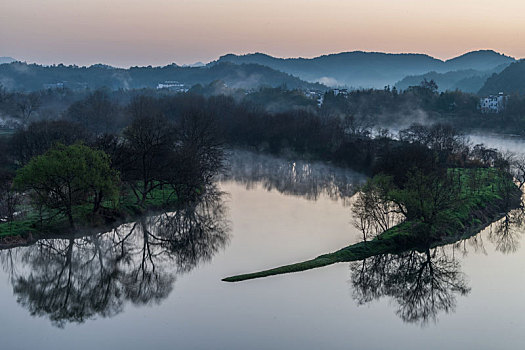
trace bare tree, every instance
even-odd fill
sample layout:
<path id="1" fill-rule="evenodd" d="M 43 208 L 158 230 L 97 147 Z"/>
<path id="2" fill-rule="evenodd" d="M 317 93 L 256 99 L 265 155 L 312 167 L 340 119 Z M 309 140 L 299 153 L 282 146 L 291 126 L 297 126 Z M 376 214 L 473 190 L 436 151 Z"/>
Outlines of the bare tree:
<path id="1" fill-rule="evenodd" d="M 18 113 L 19 117 L 24 125 L 28 123 L 30 119 L 33 114 L 40 106 L 40 98 L 36 93 L 32 93 L 27 95 L 22 95 L 17 103 Z"/>
<path id="2" fill-rule="evenodd" d="M 399 223 L 403 218 L 402 207 L 393 202 L 389 199 L 388 192 L 392 187 L 389 177 L 385 176 L 377 176 L 371 180 L 364 186 L 357 195 L 357 199 L 352 208 L 354 216 L 354 226 L 362 232 L 363 242 L 385 231 Z"/>
<path id="3" fill-rule="evenodd" d="M 510 173 L 518 184 L 519 188 L 522 189 L 525 183 L 525 154 L 517 154 L 508 152 L 504 156 L 509 163 L 509 167 Z"/>
<path id="4" fill-rule="evenodd" d="M 121 173 L 123 178 L 131 187 L 137 199 L 138 203 L 143 204 L 151 191 L 163 185 L 163 175 L 168 171 L 174 167 L 174 161 L 173 152 L 175 145 L 175 131 L 173 126 L 166 118 L 159 116 L 148 116 L 135 119 L 123 132 L 124 142 L 123 146 L 127 155 L 127 162 L 122 165 Z"/>

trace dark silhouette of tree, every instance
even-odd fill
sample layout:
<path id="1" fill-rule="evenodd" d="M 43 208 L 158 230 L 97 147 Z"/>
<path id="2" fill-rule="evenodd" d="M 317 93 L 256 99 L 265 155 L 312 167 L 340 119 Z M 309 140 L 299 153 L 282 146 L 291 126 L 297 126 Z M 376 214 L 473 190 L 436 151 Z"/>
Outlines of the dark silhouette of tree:
<path id="1" fill-rule="evenodd" d="M 210 182 L 221 169 L 224 159 L 223 143 L 216 122 L 210 114 L 202 112 L 190 112 L 181 116 L 174 122 L 160 115 L 136 118 L 124 131 L 122 143 L 109 140 L 104 147 L 109 148 L 116 144 L 120 154 L 115 157 L 116 166 L 120 170 L 124 180 L 131 186 L 137 198 L 138 203 L 142 204 L 153 190 L 165 186 L 171 186 L 178 197 L 190 199 L 196 194 L 199 187 Z"/>
<path id="2" fill-rule="evenodd" d="M 433 80 L 431 79 L 430 81 L 426 79 L 425 79 L 420 83 L 420 87 L 424 89 L 426 89 L 433 93 L 435 93 L 438 91 L 438 87 L 437 83 Z"/>
<path id="3" fill-rule="evenodd" d="M 86 129 L 98 134 L 103 133 L 107 133 L 115 131 L 121 126 L 121 114 L 118 105 L 111 98 L 107 92 L 102 90 L 96 90 L 84 99 L 71 104 L 65 114 L 66 119 L 67 119 L 80 124 Z"/>
<path id="4" fill-rule="evenodd" d="M 132 188 L 140 204 L 144 203 L 149 193 L 156 188 L 162 186 L 162 180 L 167 171 L 171 171 L 174 161 L 173 152 L 175 145 L 175 130 L 173 125 L 166 118 L 159 116 L 148 116 L 135 119 L 123 132 L 124 140 L 123 148 L 126 155 L 127 161 L 120 170 L 123 178 Z"/>
<path id="5" fill-rule="evenodd" d="M 210 183 L 213 179 L 223 168 L 224 158 L 223 141 L 220 135 L 220 131 L 214 119 L 210 114 L 203 112 L 190 112 L 177 121 L 175 128 L 176 132 L 176 145 L 173 150 L 172 163 L 173 166 L 171 171 L 164 174 L 164 182 L 168 185 L 172 186 L 179 197 L 186 198 L 190 198 L 195 195 L 195 189 L 199 187 L 202 183 Z"/>
<path id="6" fill-rule="evenodd" d="M 80 141 L 89 143 L 91 138 L 88 132 L 79 124 L 61 120 L 63 121 L 40 121 L 29 124 L 26 128 L 18 130 L 12 137 L 9 144 L 9 152 L 17 165 L 22 166 L 28 163 L 31 158 L 44 153 L 57 143 L 61 143 L 65 145 L 70 145 Z"/>
<path id="7" fill-rule="evenodd" d="M 460 151 L 465 147 L 466 142 L 465 137 L 450 125 L 437 123 L 431 126 L 424 126 L 420 124 L 414 124 L 408 128 L 400 131 L 399 133 L 399 137 L 402 141 L 406 141 L 412 143 L 418 143 L 438 152 L 445 152 L 450 153 Z"/>

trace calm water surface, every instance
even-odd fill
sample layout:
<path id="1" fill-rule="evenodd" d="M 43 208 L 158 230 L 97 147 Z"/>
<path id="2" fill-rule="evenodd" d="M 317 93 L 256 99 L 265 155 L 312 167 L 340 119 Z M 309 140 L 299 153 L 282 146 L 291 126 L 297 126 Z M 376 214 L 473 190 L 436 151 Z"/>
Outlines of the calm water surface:
<path id="1" fill-rule="evenodd" d="M 381 256 L 361 262 L 343 263 L 315 270 L 232 284 L 220 281 L 226 276 L 268 268 L 317 256 L 357 241 L 360 233 L 353 227 L 349 204 L 356 187 L 364 178 L 359 174 L 319 164 L 286 161 L 239 152 L 230 157 L 232 172 L 221 180 L 219 188 L 225 194 L 212 196 L 204 202 L 178 212 L 148 218 L 99 235 L 71 240 L 46 240 L 29 247 L 22 247 L 1 252 L 0 297 L 2 309 L 1 349 L 321 349 L 516 349 L 522 347 L 525 331 L 525 256 L 522 239 L 523 228 L 517 212 L 508 217 L 508 226 L 497 223 L 471 239 L 424 253 L 411 252 L 401 256 Z"/>

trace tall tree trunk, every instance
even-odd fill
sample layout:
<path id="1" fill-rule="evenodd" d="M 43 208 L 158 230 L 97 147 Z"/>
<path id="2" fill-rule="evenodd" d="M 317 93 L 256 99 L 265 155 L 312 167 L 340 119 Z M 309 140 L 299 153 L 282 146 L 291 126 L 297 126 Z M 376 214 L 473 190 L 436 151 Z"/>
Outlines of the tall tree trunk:
<path id="1" fill-rule="evenodd" d="M 67 214 L 68 220 L 71 228 L 74 229 L 75 227 L 74 221 L 73 218 L 72 211 L 71 207 L 68 207 L 66 214 Z"/>
<path id="2" fill-rule="evenodd" d="M 103 197 L 101 193 L 97 191 L 98 192 L 95 192 L 93 210 L 93 214 L 96 214 L 99 210 L 101 206 L 101 202 Z"/>

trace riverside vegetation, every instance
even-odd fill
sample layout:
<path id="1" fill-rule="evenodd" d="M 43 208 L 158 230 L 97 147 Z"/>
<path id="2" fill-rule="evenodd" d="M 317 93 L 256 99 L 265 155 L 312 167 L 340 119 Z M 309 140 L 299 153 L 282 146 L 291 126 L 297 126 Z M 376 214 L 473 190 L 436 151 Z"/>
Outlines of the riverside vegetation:
<path id="1" fill-rule="evenodd" d="M 493 222 L 504 217 L 509 210 L 520 207 L 523 182 L 523 162 L 511 155 L 503 155 L 494 150 L 488 150 L 478 145 L 472 150 L 453 133 L 442 139 L 426 128 L 413 127 L 400 133 L 401 139 L 411 140 L 412 144 L 427 145 L 418 152 L 405 153 L 382 163 L 379 172 L 362 187 L 353 206 L 355 225 L 362 233 L 362 242 L 348 246 L 335 252 L 322 255 L 310 260 L 258 272 L 226 277 L 223 281 L 234 282 L 317 268 L 340 262 L 355 261 L 386 254 L 399 254 L 410 250 L 427 251 L 432 247 L 452 243 L 475 234 Z"/>
<path id="2" fill-rule="evenodd" d="M 426 176 L 420 173 L 412 174 L 405 189 L 390 187 L 388 177 L 376 176 L 365 186 L 359 196 L 364 197 L 376 197 L 363 200 L 357 206 L 357 227 L 363 230 L 364 240 L 332 253 L 322 255 L 311 260 L 253 273 L 244 274 L 225 278 L 224 281 L 235 282 L 281 274 L 302 271 L 325 266 L 340 262 L 350 262 L 384 254 L 394 254 L 412 250 L 425 251 L 432 247 L 454 242 L 475 234 L 494 221 L 501 218 L 510 210 L 519 206 L 521 193 L 510 177 L 497 169 L 449 169 L 445 180 L 440 180 L 433 176 Z M 382 227 L 389 227 L 384 231 L 376 234 L 371 240 L 367 240 L 370 234 Z M 399 213 L 404 219 L 392 217 Z M 390 227 L 389 223 L 400 222 Z"/>
<path id="3" fill-rule="evenodd" d="M 84 100 L 73 103 L 62 117 L 56 120 L 28 123 L 12 134 L 2 137 L 2 200 L 0 232 L 4 235 L 26 236 L 91 229 L 114 224 L 152 210 L 165 208 L 194 200 L 203 193 L 223 166 L 223 145 L 289 156 L 326 161 L 363 172 L 372 178 L 359 194 L 364 243 L 283 271 L 319 266 L 345 259 L 358 259 L 368 255 L 401 250 L 463 235 L 467 230 L 487 224 L 501 213 L 517 205 L 518 188 L 511 180 L 516 179 L 521 187 L 525 180 L 523 161 L 477 144 L 472 146 L 450 126 L 438 124 L 428 127 L 416 125 L 402 131 L 395 138 L 383 131 L 373 136 L 350 115 L 319 115 L 303 109 L 273 114 L 227 96 L 209 97 L 187 94 L 160 96 L 136 95 L 122 109 L 106 94 L 99 91 L 91 94 Z"/>
<path id="4" fill-rule="evenodd" d="M 93 135 L 77 124 L 59 121 L 37 123 L 18 131 L 7 139 L 8 151 L 3 160 L 1 201 L 2 221 L 0 225 L 0 236 L 18 236 L 28 241 L 38 236 L 53 234 L 63 234 L 115 226 L 130 218 L 139 216 L 147 212 L 173 208 L 197 200 L 212 184 L 211 180 L 220 169 L 222 162 L 222 146 L 214 129 L 214 123 L 204 119 L 201 115 L 190 114 L 176 121 L 160 116 L 135 115 L 130 124 L 118 133 Z"/>

